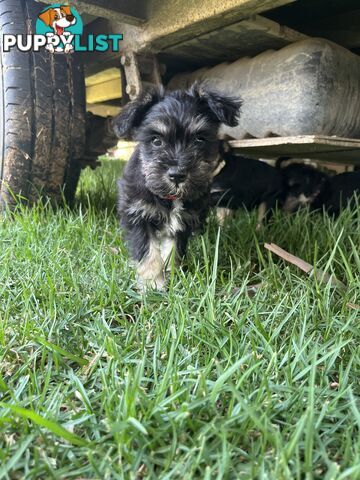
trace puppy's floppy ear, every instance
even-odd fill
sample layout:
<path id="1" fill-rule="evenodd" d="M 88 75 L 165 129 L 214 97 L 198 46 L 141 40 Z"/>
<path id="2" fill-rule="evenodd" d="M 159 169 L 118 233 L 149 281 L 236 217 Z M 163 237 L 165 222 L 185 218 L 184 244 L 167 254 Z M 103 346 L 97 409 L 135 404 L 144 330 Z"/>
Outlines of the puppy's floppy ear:
<path id="1" fill-rule="evenodd" d="M 71 8 L 70 6 L 61 6 L 61 10 L 67 15 L 72 15 Z"/>
<path id="2" fill-rule="evenodd" d="M 113 128 L 116 135 L 120 138 L 130 138 L 132 135 L 134 130 L 140 126 L 145 116 L 152 106 L 159 102 L 164 97 L 164 91 L 163 86 L 159 88 L 155 88 L 142 92 L 135 100 L 128 103 L 122 110 L 118 116 L 113 119 Z"/>
<path id="3" fill-rule="evenodd" d="M 44 22 L 47 26 L 50 26 L 51 22 L 51 8 L 49 8 L 38 16 L 38 18 Z"/>
<path id="4" fill-rule="evenodd" d="M 198 95 L 202 101 L 207 103 L 208 108 L 215 117 L 219 123 L 223 123 L 228 126 L 234 127 L 238 125 L 238 122 L 242 101 L 240 97 L 235 97 L 224 94 L 203 84 L 195 84 L 190 88 L 190 93 L 195 96 Z"/>

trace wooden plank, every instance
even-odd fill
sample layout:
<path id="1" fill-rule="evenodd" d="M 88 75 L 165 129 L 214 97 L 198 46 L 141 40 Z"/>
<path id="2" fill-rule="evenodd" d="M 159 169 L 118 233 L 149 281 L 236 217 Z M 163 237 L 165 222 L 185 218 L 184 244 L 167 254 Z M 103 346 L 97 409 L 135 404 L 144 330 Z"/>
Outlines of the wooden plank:
<path id="1" fill-rule="evenodd" d="M 197 61 L 198 66 L 218 63 L 231 60 L 245 56 L 253 56 L 269 49 L 279 49 L 291 43 L 308 38 L 307 36 L 259 15 L 255 15 L 250 18 L 193 38 L 189 40 L 163 50 L 160 58 L 169 59 L 174 58 L 175 62 L 184 61 Z"/>
<path id="2" fill-rule="evenodd" d="M 230 61 L 243 56 L 253 56 L 268 49 L 279 49 L 291 43 L 307 38 L 307 36 L 259 15 L 253 15 L 248 19 L 225 26 L 208 33 L 192 37 L 186 41 L 160 51 L 158 56 L 160 60 L 166 63 L 172 73 L 179 71 L 189 70 L 212 64 Z M 124 51 L 134 50 L 144 34 L 136 27 L 125 25 L 119 30 L 114 23 L 104 19 L 98 19 L 85 26 L 85 36 L 91 34 L 95 35 L 103 32 L 114 33 L 121 31 L 124 35 Z M 83 54 L 87 76 L 117 64 L 119 59 L 119 52 L 94 52 L 90 54 Z"/>
<path id="3" fill-rule="evenodd" d="M 186 41 L 203 34 L 237 22 L 264 11 L 268 10 L 294 2 L 294 0 L 186 0 L 151 0 L 151 11 L 148 22 L 146 24 L 143 37 L 139 42 L 144 42 L 142 46 L 150 45 L 155 49 L 160 50 L 179 43 Z"/>
<path id="4" fill-rule="evenodd" d="M 317 160 L 325 160 L 331 162 L 360 164 L 360 139 L 356 139 L 316 135 L 306 135 L 302 136 L 280 137 L 273 137 L 257 139 L 233 140 L 229 142 L 230 146 L 234 149 L 236 153 L 243 155 L 250 155 L 259 158 L 278 158 L 282 156 L 287 156 L 297 158 L 307 158 Z"/>

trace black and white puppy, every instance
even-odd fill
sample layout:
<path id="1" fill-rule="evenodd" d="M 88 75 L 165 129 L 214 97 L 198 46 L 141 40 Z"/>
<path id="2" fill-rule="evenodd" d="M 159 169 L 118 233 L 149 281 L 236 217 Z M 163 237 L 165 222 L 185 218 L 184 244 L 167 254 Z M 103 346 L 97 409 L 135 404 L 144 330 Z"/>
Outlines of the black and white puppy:
<path id="1" fill-rule="evenodd" d="M 336 175 L 329 178 L 318 196 L 317 196 L 312 204 L 312 209 L 324 209 L 331 215 L 338 216 L 341 210 L 342 209 L 349 205 L 351 206 L 355 204 L 355 199 L 354 194 L 360 194 L 360 174 L 359 170 L 354 172 L 348 172 Z"/>
<path id="2" fill-rule="evenodd" d="M 322 191 L 327 188 L 327 184 L 329 177 L 326 173 L 322 172 L 311 166 L 300 163 L 293 163 L 286 167 L 280 169 L 283 177 L 284 189 L 284 198 L 282 207 L 285 212 L 292 213 L 307 206 L 312 208 L 315 201 Z"/>
<path id="3" fill-rule="evenodd" d="M 184 256 L 189 237 L 193 232 L 202 231 L 209 207 L 210 187 L 218 162 L 219 150 L 218 129 L 222 123 L 231 126 L 237 125 L 241 103 L 240 99 L 229 97 L 208 89 L 199 83 L 187 90 L 168 92 L 158 89 L 145 92 L 134 101 L 126 105 L 118 117 L 114 119 L 114 129 L 119 138 L 134 138 L 138 143 L 134 153 L 126 166 L 123 177 L 119 182 L 118 210 L 132 258 L 137 264 L 138 283 L 140 287 L 152 286 L 161 289 L 165 283 L 164 270 L 173 251 L 177 259 Z"/>
<path id="4" fill-rule="evenodd" d="M 258 207 L 258 226 L 260 226 L 265 216 L 271 215 L 271 211 L 281 198 L 283 191 L 283 179 L 280 170 L 271 166 L 264 162 L 257 160 L 235 155 L 227 148 L 227 144 L 224 143 L 221 158 L 224 162 L 223 167 L 219 173 L 214 178 L 211 190 L 211 205 L 217 207 L 217 217 L 220 224 L 235 210 L 239 208 L 245 208 L 249 210 Z"/>

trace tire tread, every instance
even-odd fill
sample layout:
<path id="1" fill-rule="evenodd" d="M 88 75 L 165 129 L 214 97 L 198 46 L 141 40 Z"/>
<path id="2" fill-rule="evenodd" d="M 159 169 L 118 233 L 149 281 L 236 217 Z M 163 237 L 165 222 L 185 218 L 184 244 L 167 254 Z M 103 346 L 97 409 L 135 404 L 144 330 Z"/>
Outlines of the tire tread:
<path id="1" fill-rule="evenodd" d="M 46 51 L 25 53 L 14 50 L 10 52 L 0 52 L 0 122 L 0 177 L 1 183 L 0 196 L 2 201 L 11 203 L 12 197 L 8 190 L 32 200 L 44 194 L 56 200 L 61 200 L 61 189 L 65 181 L 72 184 L 71 189 L 67 189 L 67 196 L 70 201 L 74 195 L 79 173 L 74 166 L 80 166 L 78 161 L 84 149 L 85 134 L 83 126 L 85 120 L 84 83 L 82 67 L 73 55 L 53 55 Z M 33 33 L 37 16 L 46 5 L 25 0 L 0 0 L 0 28 L 3 33 Z M 70 97 L 75 94 L 74 83 L 81 92 L 78 97 Z"/>

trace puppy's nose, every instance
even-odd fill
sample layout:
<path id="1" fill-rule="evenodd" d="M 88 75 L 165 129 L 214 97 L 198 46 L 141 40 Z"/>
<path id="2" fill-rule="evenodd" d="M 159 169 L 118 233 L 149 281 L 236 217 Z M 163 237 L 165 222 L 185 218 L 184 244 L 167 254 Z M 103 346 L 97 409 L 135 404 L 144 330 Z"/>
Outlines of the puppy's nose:
<path id="1" fill-rule="evenodd" d="M 169 179 L 176 184 L 178 184 L 182 182 L 186 179 L 186 174 L 176 168 L 170 168 L 168 172 Z"/>
<path id="2" fill-rule="evenodd" d="M 66 19 L 70 22 L 72 22 L 73 21 L 75 17 L 71 14 L 67 15 L 66 14 Z"/>

